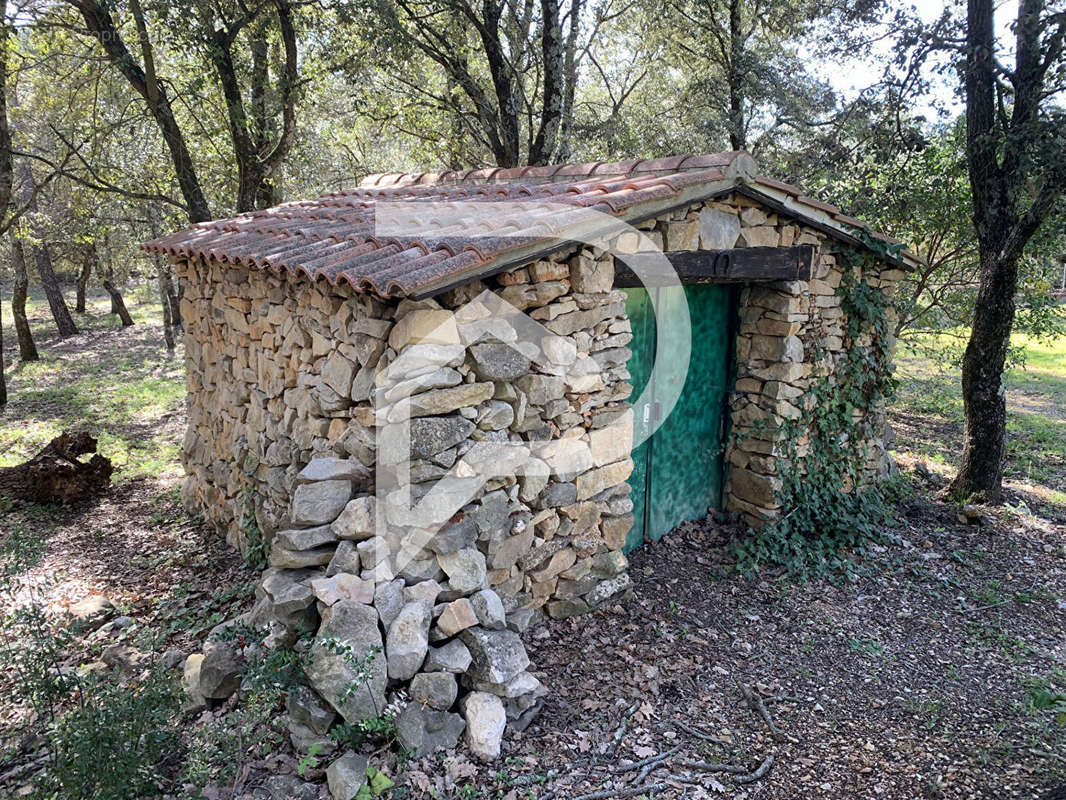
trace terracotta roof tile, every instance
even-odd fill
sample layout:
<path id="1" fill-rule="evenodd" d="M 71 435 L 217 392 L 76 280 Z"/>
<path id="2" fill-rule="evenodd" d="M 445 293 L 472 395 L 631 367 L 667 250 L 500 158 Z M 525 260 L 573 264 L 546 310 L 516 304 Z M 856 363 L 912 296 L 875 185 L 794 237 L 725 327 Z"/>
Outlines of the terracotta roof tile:
<path id="1" fill-rule="evenodd" d="M 423 296 L 567 246 L 583 225 L 607 226 L 659 212 L 728 191 L 737 182 L 787 193 L 791 204 L 827 213 L 842 225 L 862 225 L 833 207 L 805 197 L 796 188 L 754 174 L 754 164 L 745 153 L 720 153 L 613 162 L 415 173 L 390 173 L 367 177 L 360 186 L 196 226 L 144 244 L 146 250 L 176 257 L 206 257 L 251 268 L 281 270 L 387 297 Z M 601 212 L 606 216 L 590 215 L 585 209 Z"/>

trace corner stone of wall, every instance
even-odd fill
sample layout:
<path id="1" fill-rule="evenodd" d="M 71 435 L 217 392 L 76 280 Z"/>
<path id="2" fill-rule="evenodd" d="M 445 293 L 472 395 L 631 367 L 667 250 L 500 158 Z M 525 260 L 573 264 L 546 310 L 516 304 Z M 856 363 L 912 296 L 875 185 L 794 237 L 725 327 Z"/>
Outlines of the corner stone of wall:
<path id="1" fill-rule="evenodd" d="M 730 408 L 732 435 L 727 454 L 726 506 L 756 529 L 778 518 L 782 510 L 777 500 L 783 470 L 793 468 L 785 459 L 787 449 L 780 437 L 784 421 L 802 419 L 806 411 L 805 397 L 814 376 L 832 376 L 844 349 L 845 314 L 837 290 L 844 277 L 833 243 L 820 231 L 779 218 L 740 196 L 732 204 L 715 206 L 722 214 L 735 214 L 740 222 L 740 244 L 778 246 L 808 244 L 816 247 L 811 280 L 754 285 L 742 289 L 737 342 L 737 372 L 734 398 Z M 875 433 L 866 444 L 869 459 L 859 470 L 864 483 L 873 483 L 891 470 L 891 459 L 884 445 L 885 416 L 883 407 L 869 411 L 870 427 Z M 889 292 L 904 272 L 887 267 L 857 277 Z M 805 442 L 800 438 L 796 452 L 802 457 Z"/>

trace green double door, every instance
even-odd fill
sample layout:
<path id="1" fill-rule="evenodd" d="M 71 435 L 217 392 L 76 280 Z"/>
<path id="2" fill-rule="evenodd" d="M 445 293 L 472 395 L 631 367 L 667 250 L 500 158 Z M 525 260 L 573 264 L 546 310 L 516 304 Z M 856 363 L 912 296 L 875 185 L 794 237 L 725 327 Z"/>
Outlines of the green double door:
<path id="1" fill-rule="evenodd" d="M 633 328 L 630 368 L 636 440 L 645 439 L 633 452 L 634 468 L 630 480 L 635 522 L 627 538 L 626 552 L 634 550 L 647 539 L 657 540 L 684 521 L 705 517 L 709 509 L 721 508 L 726 404 L 732 378 L 735 301 L 732 288 L 719 285 L 695 285 L 669 289 L 627 289 L 627 312 Z M 687 371 L 674 363 L 666 376 L 651 377 L 659 345 L 665 350 L 658 358 L 679 358 L 677 345 L 668 340 L 659 344 L 653 300 L 662 319 L 684 312 L 682 304 L 687 305 L 691 324 L 690 360 Z M 677 403 L 649 439 L 640 434 L 653 429 L 665 412 L 666 398 L 676 395 L 683 382 Z M 643 392 L 651 381 L 650 392 Z"/>

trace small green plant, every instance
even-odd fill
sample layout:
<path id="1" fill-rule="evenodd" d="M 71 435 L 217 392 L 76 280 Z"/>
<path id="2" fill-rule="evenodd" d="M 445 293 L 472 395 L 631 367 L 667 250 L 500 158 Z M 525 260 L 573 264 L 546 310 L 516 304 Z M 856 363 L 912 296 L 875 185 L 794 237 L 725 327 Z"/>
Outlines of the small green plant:
<path id="1" fill-rule="evenodd" d="M 342 705 L 347 702 L 362 689 L 366 689 L 374 704 L 378 716 L 382 716 L 382 709 L 378 708 L 369 684 L 373 676 L 373 663 L 382 650 L 382 646 L 374 646 L 361 656 L 356 654 L 352 646 L 341 641 L 333 636 L 325 636 L 318 640 L 319 644 L 328 651 L 342 658 L 347 666 L 354 673 L 352 679 L 339 698 L 338 705 Z"/>
<path id="2" fill-rule="evenodd" d="M 35 777 L 36 796 L 43 800 L 72 797 L 88 800 L 127 800 L 160 793 L 168 788 L 182 750 L 177 719 L 181 693 L 176 681 L 155 670 L 142 679 L 120 684 L 114 676 L 82 676 L 67 666 L 77 632 L 49 617 L 37 603 L 15 607 L 0 620 L 0 668 L 16 676 L 14 699 L 28 709 L 26 734 L 43 740 L 48 756 L 48 767 Z"/>
<path id="3" fill-rule="evenodd" d="M 849 646 L 853 651 L 876 656 L 882 655 L 885 649 L 883 644 L 876 640 L 871 638 L 854 638 L 849 641 Z"/>
<path id="4" fill-rule="evenodd" d="M 176 722 L 182 692 L 175 681 L 157 671 L 144 680 L 132 685 L 121 685 L 108 679 L 93 679 L 80 686 L 78 705 L 59 719 L 49 735 L 55 759 L 47 771 L 45 784 L 59 790 L 61 796 L 84 798 L 88 800 L 131 800 L 159 792 L 167 787 L 181 754 L 180 730 Z"/>
<path id="5" fill-rule="evenodd" d="M 247 539 L 247 549 L 244 554 L 245 560 L 249 567 L 257 571 L 267 568 L 270 546 L 258 525 L 255 515 L 255 510 L 258 494 L 253 486 L 248 486 L 244 492 L 240 523 L 240 527 Z"/>
<path id="6" fill-rule="evenodd" d="M 384 794 L 395 786 L 395 782 L 389 778 L 387 774 L 373 766 L 367 767 L 367 782 L 356 795 L 355 800 L 372 800 L 383 796 Z"/>
<path id="7" fill-rule="evenodd" d="M 321 751 L 322 745 L 316 742 L 311 745 L 306 755 L 301 758 L 297 765 L 297 775 L 302 776 L 309 770 L 318 766 L 317 754 Z"/>

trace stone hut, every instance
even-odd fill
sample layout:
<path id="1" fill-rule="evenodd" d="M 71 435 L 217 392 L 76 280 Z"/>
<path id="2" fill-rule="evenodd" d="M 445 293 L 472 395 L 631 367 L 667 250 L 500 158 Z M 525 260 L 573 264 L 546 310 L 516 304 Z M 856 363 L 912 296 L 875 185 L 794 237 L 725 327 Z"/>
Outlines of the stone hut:
<path id="1" fill-rule="evenodd" d="M 838 288 L 847 278 L 888 290 L 910 265 L 908 254 L 886 255 L 862 223 L 777 181 L 762 177 L 745 152 L 608 163 L 371 176 L 357 188 L 201 225 L 145 245 L 169 257 L 180 280 L 187 363 L 188 429 L 183 448 L 186 505 L 226 530 L 232 544 L 269 554 L 249 623 L 267 626 L 279 644 L 317 630 L 310 676 L 327 705 L 294 712 L 293 737 L 305 746 L 324 732 L 335 711 L 351 723 L 380 713 L 398 686 L 412 699 L 399 719 L 401 739 L 414 750 L 450 745 L 464 729 L 475 754 L 492 759 L 505 726 L 526 725 L 543 694 L 517 634 L 544 615 L 560 618 L 588 611 L 629 591 L 626 552 L 713 508 L 736 513 L 756 527 L 778 516 L 783 430 L 795 437 L 813 375 L 830 378 L 846 346 L 847 317 Z M 873 409 L 860 475 L 871 482 L 888 470 L 880 409 Z M 209 650 L 187 672 L 210 674 L 198 690 L 207 698 L 225 695 Z M 353 690 L 353 654 L 373 660 L 370 678 Z M 350 646 L 347 656 L 320 645 L 327 635 Z"/>

